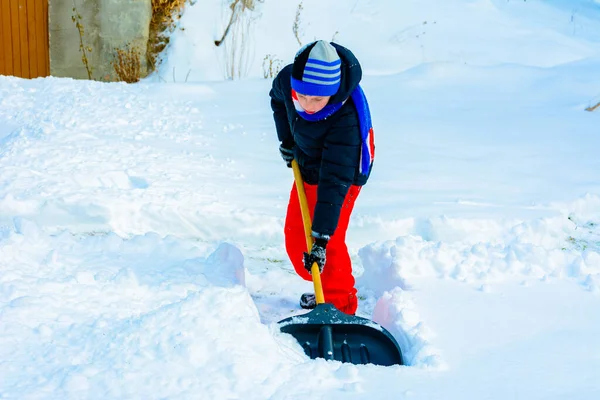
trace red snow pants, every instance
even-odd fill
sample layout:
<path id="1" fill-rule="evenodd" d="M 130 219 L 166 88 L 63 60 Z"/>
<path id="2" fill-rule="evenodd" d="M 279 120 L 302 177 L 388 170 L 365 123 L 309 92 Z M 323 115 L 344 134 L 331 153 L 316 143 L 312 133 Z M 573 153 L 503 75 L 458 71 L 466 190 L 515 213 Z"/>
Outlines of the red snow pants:
<path id="1" fill-rule="evenodd" d="M 356 199 L 362 187 L 352 185 L 349 190 L 344 200 L 337 228 L 331 237 L 326 248 L 326 261 L 321 278 L 325 301 L 332 304 L 341 311 L 348 314 L 355 314 L 358 304 L 356 295 L 355 282 L 352 272 L 352 266 L 345 240 L 350 217 Z M 296 185 L 294 183 L 291 191 L 284 228 L 286 250 L 297 274 L 305 280 L 312 281 L 312 275 L 304 268 L 303 253 L 308 251 L 306 245 L 306 239 Z M 317 185 L 309 185 L 305 183 L 304 185 L 312 222 L 317 196 Z"/>

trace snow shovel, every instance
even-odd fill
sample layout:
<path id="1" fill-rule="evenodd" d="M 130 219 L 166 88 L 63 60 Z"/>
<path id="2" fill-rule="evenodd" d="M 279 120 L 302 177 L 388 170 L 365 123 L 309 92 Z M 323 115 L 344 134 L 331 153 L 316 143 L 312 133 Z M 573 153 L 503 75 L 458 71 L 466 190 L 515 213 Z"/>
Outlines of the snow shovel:
<path id="1" fill-rule="evenodd" d="M 397 342 L 387 330 L 373 321 L 363 318 L 346 314 L 340 311 L 331 304 L 325 303 L 318 264 L 316 262 L 312 265 L 311 270 L 317 306 L 313 310 L 306 314 L 286 318 L 278 322 L 279 327 L 282 332 L 290 334 L 297 340 L 311 359 L 321 358 L 356 364 L 372 364 L 385 366 L 398 365 L 403 365 L 401 350 Z M 292 164 L 304 224 L 307 246 L 309 253 L 312 246 L 311 227 L 311 220 L 302 177 L 296 159 Z"/>

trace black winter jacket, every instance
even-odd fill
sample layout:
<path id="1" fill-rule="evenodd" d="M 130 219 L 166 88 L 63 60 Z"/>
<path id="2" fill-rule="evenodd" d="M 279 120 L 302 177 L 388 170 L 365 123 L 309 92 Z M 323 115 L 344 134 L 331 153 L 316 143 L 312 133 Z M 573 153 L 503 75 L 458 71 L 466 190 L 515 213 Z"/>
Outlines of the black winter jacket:
<path id="1" fill-rule="evenodd" d="M 356 57 L 346 48 L 332 43 L 341 59 L 341 80 L 340 89 L 330 100 L 331 105 L 346 100 L 342 108 L 331 116 L 321 121 L 311 122 L 303 119 L 296 111 L 291 97 L 291 64 L 285 67 L 275 78 L 270 92 L 271 102 L 278 137 L 285 147 L 293 148 L 295 157 L 298 162 L 303 178 L 307 184 L 318 185 L 317 194 L 317 201 L 313 218 L 312 229 L 316 236 L 333 235 L 338 223 L 341 209 L 344 199 L 351 185 L 363 186 L 369 177 L 359 174 L 359 165 L 361 142 L 358 114 L 350 96 L 361 80 L 362 70 Z"/>

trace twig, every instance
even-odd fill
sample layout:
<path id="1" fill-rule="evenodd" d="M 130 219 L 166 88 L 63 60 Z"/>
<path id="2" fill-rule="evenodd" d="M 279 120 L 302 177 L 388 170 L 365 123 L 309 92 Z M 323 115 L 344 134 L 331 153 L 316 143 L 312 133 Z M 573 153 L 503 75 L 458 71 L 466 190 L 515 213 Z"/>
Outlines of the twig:
<path id="1" fill-rule="evenodd" d="M 600 102 L 595 105 L 590 107 L 589 107 L 584 110 L 591 112 L 592 112 L 598 108 L 600 107 Z"/>
<path id="2" fill-rule="evenodd" d="M 293 32 L 296 39 L 300 47 L 301 45 L 302 47 L 302 43 L 299 36 L 300 36 L 300 25 L 301 13 L 303 9 L 303 8 L 302 0 L 298 5 L 293 25 Z"/>
<path id="3" fill-rule="evenodd" d="M 87 56 L 86 49 L 90 52 L 92 51 L 91 46 L 86 48 L 83 42 L 84 28 L 80 21 L 83 20 L 81 16 L 78 12 L 75 4 L 75 0 L 73 0 L 73 9 L 74 15 L 72 15 L 72 20 L 76 25 L 79 34 L 80 42 L 80 50 L 82 53 L 82 61 L 86 69 L 88 75 L 88 79 L 92 81 L 92 73 L 91 68 L 89 65 L 89 61 Z"/>
<path id="4" fill-rule="evenodd" d="M 221 45 L 225 39 L 237 15 L 236 9 L 237 3 L 238 5 L 239 0 L 235 0 L 231 5 L 230 7 L 232 11 L 228 24 L 220 40 L 215 40 L 214 42 L 217 47 Z"/>

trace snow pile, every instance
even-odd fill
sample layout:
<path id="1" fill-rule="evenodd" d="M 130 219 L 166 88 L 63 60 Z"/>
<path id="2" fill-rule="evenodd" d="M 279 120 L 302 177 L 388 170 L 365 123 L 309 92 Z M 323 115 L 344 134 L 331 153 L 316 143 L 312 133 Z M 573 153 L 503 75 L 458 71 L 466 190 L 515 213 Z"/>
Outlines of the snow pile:
<path id="1" fill-rule="evenodd" d="M 507 224 L 503 233 L 492 230 L 493 236 L 483 240 L 481 230 L 461 231 L 464 237 L 460 240 L 461 230 L 466 222 L 462 220 L 442 224 L 437 220 L 430 221 L 426 229 L 421 227 L 422 235 L 417 234 L 399 237 L 395 240 L 375 243 L 361 249 L 359 253 L 364 266 L 364 273 L 360 278 L 360 284 L 370 288 L 379 295 L 396 287 L 407 289 L 412 278 L 434 277 L 461 281 L 485 290 L 488 284 L 510 280 L 540 280 L 568 278 L 593 291 L 597 291 L 600 280 L 600 234 L 599 219 L 591 220 L 582 217 L 562 216 L 521 222 L 514 225 Z M 589 204 L 598 204 L 598 197 L 588 197 Z M 473 226 L 486 224 L 479 222 L 470 222 Z"/>
<path id="2" fill-rule="evenodd" d="M 574 282 L 594 293 L 600 293 L 600 228 L 597 208 L 600 197 L 588 195 L 572 204 L 561 206 L 572 211 L 567 215 L 537 220 L 505 223 L 503 231 L 498 229 L 498 223 L 491 221 L 439 218 L 412 221 L 413 235 L 399 237 L 394 241 L 376 242 L 358 250 L 364 270 L 357 281 L 361 291 L 378 299 L 373 312 L 373 319 L 389 330 L 397 339 L 405 354 L 406 363 L 411 366 L 442 369 L 447 367 L 442 354 L 431 342 L 434 334 L 420 314 L 411 294 L 415 287 L 411 283 L 426 278 L 432 278 L 456 280 L 484 292 L 496 291 L 499 283 L 515 281 L 528 286 L 535 281 L 551 282 L 564 279 Z"/>
<path id="3" fill-rule="evenodd" d="M 231 136 L 241 134 L 244 125 L 210 117 L 214 104 L 215 90 L 204 85 L 194 85 L 186 90 L 179 87 L 158 89 L 154 86 L 77 82 L 77 90 L 71 90 L 76 81 L 49 78 L 34 82 L 7 78 L 0 88 L 0 113 L 8 122 L 9 133 L 0 140 L 0 222 L 8 223 L 14 215 L 25 217 L 49 229 L 68 229 L 74 232 L 114 232 L 121 236 L 151 232 L 197 237 L 214 242 L 245 231 L 268 236 L 281 231 L 276 217 L 256 216 L 256 209 L 233 204 L 228 198 L 237 202 L 241 195 L 248 195 L 247 177 L 242 173 L 251 170 L 246 163 L 235 164 L 237 160 L 219 140 L 236 126 Z M 228 221 L 222 221 L 221 213 L 229 214 Z M 221 185 L 222 181 L 238 183 Z M 265 217 L 271 220 L 271 224 L 265 224 Z M 211 228 L 216 225 L 220 226 L 219 231 Z"/>
<path id="4" fill-rule="evenodd" d="M 415 304 L 408 293 L 397 287 L 390 291 L 386 291 L 378 300 L 373 313 L 373 320 L 385 327 L 397 340 L 399 345 L 402 350 L 405 364 L 414 367 L 433 369 L 445 369 L 446 367 L 439 350 L 431 344 L 433 333 L 422 319 L 418 312 Z"/>
<path id="5" fill-rule="evenodd" d="M 230 390 L 242 392 L 252 389 L 256 382 L 274 375 L 282 362 L 286 364 L 301 354 L 288 356 L 282 352 L 278 340 L 285 344 L 289 340 L 260 322 L 257 310 L 245 287 L 243 257 L 236 247 L 223 243 L 205 260 L 198 249 L 173 237 L 161 238 L 153 233 L 125 240 L 113 234 L 73 235 L 67 231 L 53 236 L 46 234 L 30 221 L 17 219 L 12 229 L 2 229 L 0 238 L 0 313 L 3 323 L 3 334 L 0 340 L 0 358 L 12 362 L 2 367 L 4 393 L 17 393 L 21 390 L 60 397 L 87 397 L 92 393 L 99 397 L 121 398 L 190 395 L 198 393 L 219 397 Z M 230 374 L 218 380 L 196 378 L 213 375 L 218 370 L 229 370 Z M 23 380 L 22 371 L 14 366 L 27 364 L 32 356 L 37 361 L 27 369 L 27 379 Z M 267 364 L 256 370 L 253 360 L 260 357 Z"/>

